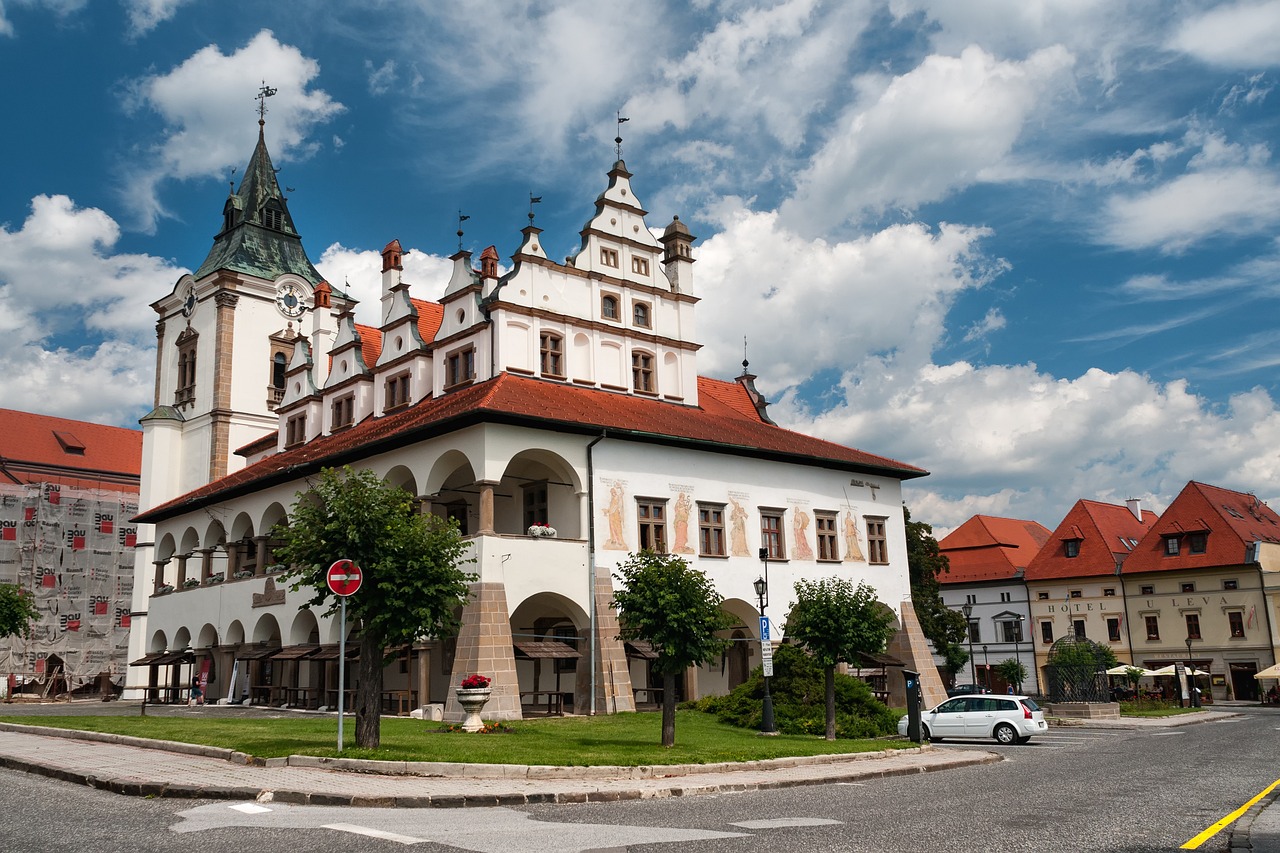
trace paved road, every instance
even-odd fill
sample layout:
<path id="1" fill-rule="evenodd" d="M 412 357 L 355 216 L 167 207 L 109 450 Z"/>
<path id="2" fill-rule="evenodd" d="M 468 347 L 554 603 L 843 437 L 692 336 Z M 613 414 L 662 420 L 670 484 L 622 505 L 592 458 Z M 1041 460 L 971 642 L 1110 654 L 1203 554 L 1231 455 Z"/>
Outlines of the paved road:
<path id="1" fill-rule="evenodd" d="M 695 850 L 704 853 L 762 850 L 863 851 L 950 851 L 964 838 L 969 848 L 1017 851 L 1172 851 L 1256 795 L 1279 776 L 1280 714 L 1264 709 L 1240 709 L 1241 717 L 1180 727 L 1152 726 L 1126 729 L 1058 728 L 1027 746 L 999 747 L 988 742 L 948 742 L 936 750 L 941 756 L 996 751 L 1004 761 L 929 774 L 736 793 L 606 803 L 527 805 L 500 808 L 396 809 L 300 806 L 276 802 L 212 802 L 122 797 L 10 771 L 0 771 L 8 814 L 3 849 L 30 851 L 159 851 L 252 846 L 254 853 L 356 850 L 492 851 Z M 1247 813 L 1255 853 L 1280 853 L 1280 804 Z M 1198 849 L 1226 853 L 1230 834 L 1222 831 Z"/>

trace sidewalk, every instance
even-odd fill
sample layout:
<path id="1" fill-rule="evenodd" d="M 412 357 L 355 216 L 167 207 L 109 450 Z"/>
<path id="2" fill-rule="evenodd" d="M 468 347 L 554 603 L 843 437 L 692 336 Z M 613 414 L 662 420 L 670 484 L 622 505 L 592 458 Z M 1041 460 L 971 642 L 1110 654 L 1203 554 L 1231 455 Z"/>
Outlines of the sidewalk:
<path id="1" fill-rule="evenodd" d="M 597 802 L 719 793 L 865 780 L 1000 762 L 1000 755 L 983 751 L 949 751 L 927 747 L 862 754 L 781 759 L 740 764 L 658 766 L 648 767 L 534 767 L 506 765 L 381 762 L 296 756 L 259 762 L 230 750 L 104 734 L 1 723 L 0 728 L 0 766 L 25 771 L 127 795 L 186 798 L 274 801 L 296 804 L 392 807 L 448 807 Z"/>

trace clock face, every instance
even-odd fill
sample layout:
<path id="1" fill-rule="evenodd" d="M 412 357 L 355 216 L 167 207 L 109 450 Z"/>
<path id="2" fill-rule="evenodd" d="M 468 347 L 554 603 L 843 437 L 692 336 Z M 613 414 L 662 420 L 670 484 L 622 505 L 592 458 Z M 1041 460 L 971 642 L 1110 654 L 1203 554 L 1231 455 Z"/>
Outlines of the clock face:
<path id="1" fill-rule="evenodd" d="M 306 310 L 304 291 L 294 283 L 284 283 L 279 286 L 275 302 L 279 311 L 287 317 L 295 319 L 301 316 Z"/>
<path id="2" fill-rule="evenodd" d="M 189 284 L 186 289 L 182 305 L 182 311 L 183 315 L 189 317 L 192 313 L 197 302 L 194 290 L 194 286 Z"/>

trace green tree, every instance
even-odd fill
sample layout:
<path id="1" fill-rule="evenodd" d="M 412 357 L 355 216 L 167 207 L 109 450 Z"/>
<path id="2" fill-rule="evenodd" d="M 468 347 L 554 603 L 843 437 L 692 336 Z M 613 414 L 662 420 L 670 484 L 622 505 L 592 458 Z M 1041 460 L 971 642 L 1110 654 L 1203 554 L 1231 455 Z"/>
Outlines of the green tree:
<path id="1" fill-rule="evenodd" d="M 825 671 L 825 698 L 826 740 L 836 739 L 835 668 L 839 662 L 859 664 L 862 654 L 882 653 L 893 632 L 893 612 L 876 600 L 874 589 L 861 582 L 855 589 L 850 581 L 834 577 L 816 580 L 800 580 L 795 583 L 796 601 L 788 616 L 786 637 L 806 647 Z"/>
<path id="2" fill-rule="evenodd" d="M 1112 649 L 1108 646 L 1086 639 L 1080 639 L 1073 642 L 1064 642 L 1060 640 L 1052 645 L 1046 664 L 1067 668 L 1078 668 L 1090 674 L 1117 666 L 1118 662 Z"/>
<path id="3" fill-rule="evenodd" d="M 339 608 L 338 598 L 328 589 L 324 574 L 336 559 L 350 559 L 363 571 L 363 586 L 347 600 L 348 617 L 361 630 L 355 706 L 357 747 L 376 748 L 380 745 L 380 710 L 386 650 L 429 636 L 448 636 L 457 630 L 455 611 L 466 602 L 473 576 L 459 567 L 475 559 L 464 556 L 470 545 L 460 537 L 456 522 L 418 512 L 407 492 L 385 485 L 372 471 L 347 469 L 325 469 L 307 491 L 298 493 L 288 520 L 277 527 L 274 534 L 284 543 L 274 550 L 278 560 L 290 567 L 285 574 L 295 590 L 307 587 L 316 591 L 309 606 L 329 605 L 329 614 Z"/>
<path id="4" fill-rule="evenodd" d="M 621 639 L 646 641 L 658 655 L 652 666 L 663 677 L 662 746 L 673 747 L 675 740 L 675 695 L 676 677 L 689 667 L 706 663 L 721 655 L 729 642 L 716 634 L 732 626 L 732 618 L 721 609 L 722 598 L 706 575 L 676 555 L 658 554 L 648 550 L 629 556 L 614 575 L 625 587 L 615 592 L 612 604 L 619 611 Z"/>
<path id="5" fill-rule="evenodd" d="M 940 551 L 930 524 L 912 521 L 909 509 L 904 507 L 908 564 L 912 601 L 922 632 L 933 644 L 936 651 L 945 661 L 945 666 L 953 675 L 962 669 L 970 657 L 964 646 L 967 628 L 963 614 L 944 606 L 941 595 L 939 578 L 949 571 L 949 560 Z"/>
<path id="6" fill-rule="evenodd" d="M 31 626 L 40 616 L 35 604 L 34 597 L 17 585 L 0 584 L 0 637 L 22 636 L 26 637 L 30 635 Z"/>
<path id="7" fill-rule="evenodd" d="M 1012 685 L 1016 685 L 1017 692 L 1021 692 L 1023 682 L 1026 678 L 1028 673 L 1026 667 L 1017 659 L 1009 658 L 997 664 L 996 670 L 1006 683 Z"/>

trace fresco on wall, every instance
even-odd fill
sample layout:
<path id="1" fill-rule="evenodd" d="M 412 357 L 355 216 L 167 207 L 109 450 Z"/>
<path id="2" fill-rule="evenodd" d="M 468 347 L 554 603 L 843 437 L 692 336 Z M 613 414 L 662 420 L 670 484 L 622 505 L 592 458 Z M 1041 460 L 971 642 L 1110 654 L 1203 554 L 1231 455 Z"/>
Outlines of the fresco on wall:
<path id="1" fill-rule="evenodd" d="M 679 554 L 692 554 L 696 552 L 689 545 L 689 520 L 692 504 L 687 492 L 681 491 L 675 503 L 674 524 L 675 528 L 672 552 Z"/>
<path id="2" fill-rule="evenodd" d="M 608 504 L 602 511 L 607 523 L 609 535 L 602 546 L 603 550 L 630 551 L 625 534 L 625 505 L 626 495 L 621 482 L 615 481 L 610 489 L 610 500 Z"/>
<path id="3" fill-rule="evenodd" d="M 732 556 L 743 557 L 751 556 L 748 550 L 746 536 L 746 526 L 747 512 L 741 504 L 731 496 L 729 499 L 732 506 L 730 513 L 730 552 Z"/>
<path id="4" fill-rule="evenodd" d="M 844 562 L 865 562 L 865 558 L 860 544 L 855 515 L 851 512 L 847 512 L 844 517 L 843 528 L 844 526 L 845 550 Z"/>
<path id="5" fill-rule="evenodd" d="M 814 554 L 809 542 L 808 531 L 811 519 L 808 513 L 803 509 L 797 507 L 793 511 L 793 547 L 792 558 L 799 560 L 814 560 Z"/>

